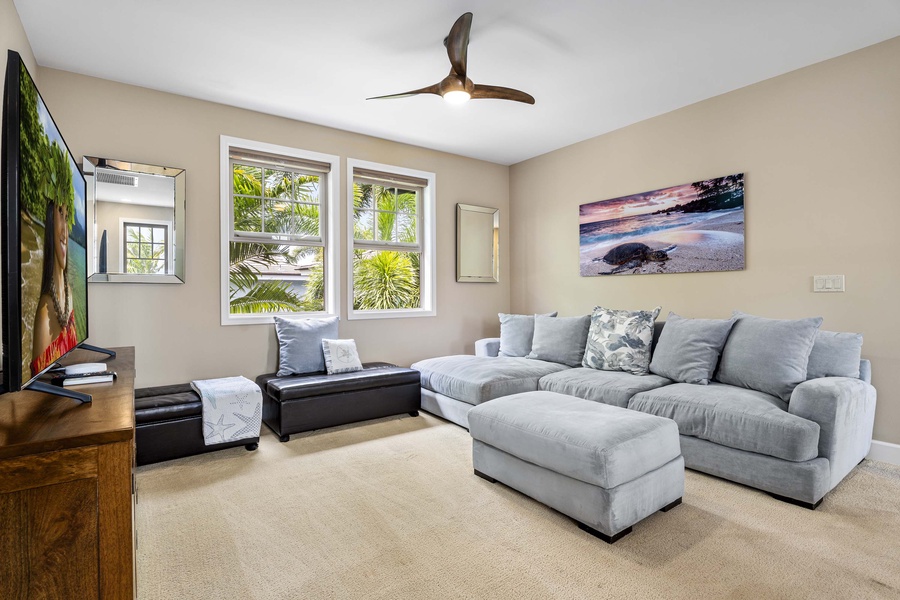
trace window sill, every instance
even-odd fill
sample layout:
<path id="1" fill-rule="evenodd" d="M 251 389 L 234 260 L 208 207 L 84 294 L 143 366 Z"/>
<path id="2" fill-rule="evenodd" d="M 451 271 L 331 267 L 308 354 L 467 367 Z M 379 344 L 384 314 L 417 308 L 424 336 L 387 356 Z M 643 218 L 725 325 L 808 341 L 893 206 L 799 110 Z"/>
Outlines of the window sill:
<path id="1" fill-rule="evenodd" d="M 352 320 L 387 319 L 400 318 L 431 317 L 436 316 L 436 309 L 423 309 L 407 309 L 385 310 L 359 311 L 350 310 L 347 319 Z"/>
<path id="2" fill-rule="evenodd" d="M 313 319 L 337 316 L 336 314 L 325 312 L 317 312 L 313 313 L 287 313 L 265 314 L 229 315 L 222 319 L 221 326 L 274 324 L 274 316 L 290 319 L 294 319 L 313 318 Z"/>

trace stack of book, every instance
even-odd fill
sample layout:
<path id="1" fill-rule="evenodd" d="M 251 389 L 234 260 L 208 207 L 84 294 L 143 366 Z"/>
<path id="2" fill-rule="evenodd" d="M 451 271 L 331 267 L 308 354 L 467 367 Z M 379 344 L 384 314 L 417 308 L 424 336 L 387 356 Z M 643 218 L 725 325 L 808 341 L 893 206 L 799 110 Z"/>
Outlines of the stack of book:
<path id="1" fill-rule="evenodd" d="M 70 374 L 63 373 L 52 377 L 50 381 L 54 385 L 64 387 L 111 382 L 116 378 L 116 372 L 107 370 L 102 370 Z"/>

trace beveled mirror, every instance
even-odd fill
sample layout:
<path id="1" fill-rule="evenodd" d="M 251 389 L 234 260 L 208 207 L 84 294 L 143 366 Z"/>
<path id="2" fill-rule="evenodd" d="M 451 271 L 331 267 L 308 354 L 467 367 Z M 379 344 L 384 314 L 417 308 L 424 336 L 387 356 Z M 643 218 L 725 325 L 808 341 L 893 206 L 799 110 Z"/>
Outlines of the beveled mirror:
<path id="1" fill-rule="evenodd" d="M 181 169 L 86 156 L 83 159 L 83 169 L 87 184 L 87 205 L 88 241 L 91 257 L 88 266 L 89 282 L 149 283 L 184 283 L 185 215 L 185 171 Z"/>
<path id="2" fill-rule="evenodd" d="M 462 204 L 457 204 L 457 282 L 499 282 L 499 209 Z"/>

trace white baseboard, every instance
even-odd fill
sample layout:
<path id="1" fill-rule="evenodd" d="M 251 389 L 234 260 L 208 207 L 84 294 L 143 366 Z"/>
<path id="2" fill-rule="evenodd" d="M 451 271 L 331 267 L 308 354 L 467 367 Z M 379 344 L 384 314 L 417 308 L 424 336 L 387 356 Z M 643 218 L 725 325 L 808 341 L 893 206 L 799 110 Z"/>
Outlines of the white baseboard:
<path id="1" fill-rule="evenodd" d="M 873 440 L 870 452 L 867 456 L 868 459 L 877 460 L 890 463 L 896 465 L 900 465 L 900 445 L 882 441 Z"/>

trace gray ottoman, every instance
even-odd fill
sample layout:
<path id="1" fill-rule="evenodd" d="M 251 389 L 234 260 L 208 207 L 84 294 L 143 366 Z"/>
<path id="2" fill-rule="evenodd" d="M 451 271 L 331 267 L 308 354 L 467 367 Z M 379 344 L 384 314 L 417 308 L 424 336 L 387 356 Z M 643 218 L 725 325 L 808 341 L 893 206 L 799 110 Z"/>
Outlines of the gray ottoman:
<path id="1" fill-rule="evenodd" d="M 684 489 L 684 467 L 677 424 L 672 420 L 548 391 L 537 391 L 510 395 L 475 406 L 468 413 L 470 432 L 473 438 L 473 463 L 476 474 L 492 482 L 499 481 L 575 519 L 580 528 L 611 544 L 630 532 L 634 524 L 658 510 L 666 511 L 680 504 Z"/>

